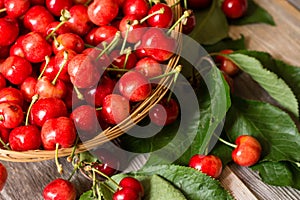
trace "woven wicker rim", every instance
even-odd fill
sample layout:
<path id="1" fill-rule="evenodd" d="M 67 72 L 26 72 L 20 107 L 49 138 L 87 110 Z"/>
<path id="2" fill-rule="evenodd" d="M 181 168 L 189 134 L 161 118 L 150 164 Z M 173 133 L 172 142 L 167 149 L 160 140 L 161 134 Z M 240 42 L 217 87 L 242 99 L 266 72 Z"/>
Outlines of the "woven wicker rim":
<path id="1" fill-rule="evenodd" d="M 173 77 L 168 76 L 163 78 L 160 82 L 158 87 L 154 90 L 150 97 L 149 97 L 140 104 L 127 119 L 117 125 L 113 127 L 110 127 L 100 133 L 92 139 L 87 141 L 82 144 L 78 144 L 75 150 L 76 154 L 90 150 L 104 143 L 115 139 L 134 126 L 136 123 L 140 121 L 147 115 L 149 111 L 155 104 L 161 100 L 168 90 L 172 83 Z M 32 150 L 19 152 L 10 150 L 0 149 L 0 160 L 14 162 L 36 162 L 53 159 L 55 158 L 55 150 Z M 175 19 L 175 20 L 179 19 L 182 13 L 181 7 L 176 0 L 166 0 L 168 5 L 176 5 L 172 7 Z M 168 72 L 175 68 L 180 58 L 180 55 L 174 55 L 169 61 L 167 67 L 166 72 Z M 63 157 L 68 156 L 73 152 L 73 147 L 68 148 L 62 148 L 58 150 L 58 157 Z M 180 34 L 176 34 L 176 32 L 181 32 L 182 28 L 181 23 L 173 30 L 172 37 L 176 39 L 179 44 L 181 44 L 182 40 Z M 182 45 L 178 46 L 177 52 L 180 52 Z"/>

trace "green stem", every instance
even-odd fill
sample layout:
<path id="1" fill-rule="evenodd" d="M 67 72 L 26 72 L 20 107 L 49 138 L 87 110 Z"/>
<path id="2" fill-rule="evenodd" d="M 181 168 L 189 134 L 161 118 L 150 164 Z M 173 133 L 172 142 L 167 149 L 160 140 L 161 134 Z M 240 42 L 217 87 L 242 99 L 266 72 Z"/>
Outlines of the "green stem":
<path id="1" fill-rule="evenodd" d="M 177 20 L 167 32 L 166 34 L 169 35 L 179 23 L 183 20 L 187 18 L 191 15 L 191 11 L 189 10 L 185 10 L 187 11 L 184 11 L 183 15 Z"/>
<path id="2" fill-rule="evenodd" d="M 65 21 L 63 21 L 59 23 L 55 28 L 56 29 L 54 29 L 46 36 L 46 40 L 47 40 L 51 37 L 52 37 L 55 32 L 64 24 L 67 22 Z"/>
<path id="3" fill-rule="evenodd" d="M 55 154 L 55 162 L 57 169 L 58 173 L 61 174 L 63 173 L 63 169 L 61 164 L 59 162 L 58 157 L 58 153 L 59 145 L 60 144 L 56 143 Z"/>
<path id="4" fill-rule="evenodd" d="M 0 138 L 0 142 L 3 146 L 5 148 L 8 150 L 11 150 L 7 144 L 1 139 L 1 136 Z"/>
<path id="5" fill-rule="evenodd" d="M 184 8 L 187 9 L 188 8 L 187 4 L 187 0 L 184 0 Z"/>
<path id="6" fill-rule="evenodd" d="M 32 97 L 32 100 L 28 108 L 25 121 L 25 126 L 27 126 L 29 122 L 29 117 L 31 109 L 35 102 L 38 100 L 39 96 L 40 95 L 36 94 Z"/>
<path id="7" fill-rule="evenodd" d="M 102 107 L 98 107 L 100 108 L 96 108 L 96 111 L 101 111 L 102 109 Z"/>
<path id="8" fill-rule="evenodd" d="M 131 70 L 126 69 L 112 68 L 107 68 L 104 70 L 108 71 L 112 71 L 123 72 L 127 72 Z"/>
<path id="9" fill-rule="evenodd" d="M 7 11 L 6 10 L 6 8 L 2 8 L 1 10 L 0 8 L 0 13 Z"/>
<path id="10" fill-rule="evenodd" d="M 181 66 L 180 65 L 178 66 L 173 70 L 172 71 L 158 76 L 150 78 L 149 80 L 153 80 L 162 78 L 168 76 L 173 75 L 171 74 L 176 74 L 180 73 L 181 69 Z M 175 82 L 175 77 L 174 80 Z M 177 76 L 178 78 L 178 75 Z"/>
<path id="11" fill-rule="evenodd" d="M 71 153 L 69 157 L 68 155 L 67 161 L 70 162 L 73 160 L 77 146 L 77 145 L 79 141 L 79 137 L 77 135 L 75 142 L 75 144 L 74 145 Z"/>
<path id="12" fill-rule="evenodd" d="M 123 40 L 123 43 L 120 51 L 120 55 L 121 55 L 125 52 L 124 51 L 126 45 L 129 32 L 129 31 L 131 27 L 131 26 L 128 22 L 126 25 L 126 29 L 125 36 Z"/>
<path id="13" fill-rule="evenodd" d="M 74 87 L 73 87 L 76 93 L 78 99 L 83 100 L 84 100 L 84 96 L 74 84 Z"/>
<path id="14" fill-rule="evenodd" d="M 157 11 L 152 13 L 140 20 L 140 24 L 141 24 L 151 17 L 158 14 L 163 14 L 165 10 L 163 9 L 165 8 L 161 8 L 161 9 Z"/>
<path id="15" fill-rule="evenodd" d="M 174 90 L 175 86 L 176 83 L 179 75 L 182 69 L 182 66 L 180 65 L 175 68 L 176 74 L 175 72 L 173 83 L 169 94 L 167 100 L 167 102 L 169 102 L 171 98 L 173 92 L 172 91 Z"/>
<path id="16" fill-rule="evenodd" d="M 86 43 L 83 45 L 87 48 L 93 48 L 97 50 L 103 50 L 101 48 L 97 47 L 94 46 Z"/>
<path id="17" fill-rule="evenodd" d="M 123 67 L 123 69 L 126 69 L 126 67 L 128 60 L 129 56 L 131 53 L 131 48 L 129 47 L 126 51 L 126 55 Z"/>
<path id="18" fill-rule="evenodd" d="M 52 82 L 52 85 L 55 85 L 57 80 L 63 69 L 67 63 L 68 59 L 68 52 L 66 51 L 64 51 L 63 56 L 64 54 L 64 58 L 62 63 L 60 67 L 58 72 Z"/>
<path id="19" fill-rule="evenodd" d="M 121 188 L 118 183 L 104 173 L 94 168 L 92 168 L 92 171 L 97 173 L 105 178 L 113 183 L 116 187 L 120 189 Z"/>
<path id="20" fill-rule="evenodd" d="M 49 56 L 45 56 L 45 62 L 46 62 L 44 67 L 38 78 L 38 80 L 42 77 L 46 69 L 49 64 L 50 60 L 50 57 Z"/>
<path id="21" fill-rule="evenodd" d="M 77 170 L 78 170 L 79 166 L 80 165 L 75 164 L 77 165 L 74 165 L 74 169 L 73 169 L 71 174 L 67 180 L 70 181 L 71 179 L 74 175 Z"/>
<path id="22" fill-rule="evenodd" d="M 214 136 L 218 138 L 219 141 L 227 145 L 228 146 L 233 147 L 231 148 L 235 148 L 238 146 L 236 145 L 231 143 L 219 137 L 214 133 Z"/>
<path id="23" fill-rule="evenodd" d="M 107 47 L 102 50 L 104 51 L 100 51 L 102 52 L 97 56 L 96 60 L 97 60 L 103 56 L 106 52 L 111 50 L 111 48 L 113 48 L 117 45 L 119 40 L 120 40 L 121 35 L 119 31 L 117 32 L 116 33 L 114 38 L 110 43 L 110 44 L 106 46 Z"/>

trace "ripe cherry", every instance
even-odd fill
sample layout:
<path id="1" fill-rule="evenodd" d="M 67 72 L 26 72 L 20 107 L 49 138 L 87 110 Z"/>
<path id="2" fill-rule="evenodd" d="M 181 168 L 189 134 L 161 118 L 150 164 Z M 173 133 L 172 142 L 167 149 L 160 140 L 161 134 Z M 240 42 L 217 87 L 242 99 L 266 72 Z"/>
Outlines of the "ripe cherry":
<path id="1" fill-rule="evenodd" d="M 61 10 L 65 9 L 68 10 L 70 9 L 73 3 L 72 0 L 63 0 L 65 1 L 57 0 L 45 0 L 45 3 L 48 10 L 55 16 L 60 16 L 61 14 Z"/>
<path id="2" fill-rule="evenodd" d="M 144 189 L 142 184 L 136 179 L 132 177 L 126 177 L 124 178 L 120 181 L 119 186 L 122 188 L 130 188 L 138 193 L 140 197 L 144 196 Z"/>
<path id="3" fill-rule="evenodd" d="M 152 90 L 151 85 L 147 77 L 136 71 L 129 71 L 124 74 L 119 80 L 118 85 L 119 90 L 121 94 L 132 102 L 138 102 L 146 99 L 150 94 Z"/>
<path id="4" fill-rule="evenodd" d="M 66 180 L 59 178 L 54 180 L 47 185 L 45 187 L 43 191 L 43 196 L 44 200 L 75 200 L 76 198 L 76 190 L 73 184 L 70 182 Z"/>
<path id="5" fill-rule="evenodd" d="M 149 5 L 147 1 L 145 0 L 125 0 L 122 7 L 124 15 L 133 15 L 139 20 L 146 16 L 149 10 Z"/>
<path id="6" fill-rule="evenodd" d="M 56 36 L 66 33 L 71 32 L 71 28 L 70 28 L 69 24 L 66 23 L 62 24 L 58 29 L 57 26 L 61 23 L 57 21 L 54 21 L 49 24 L 48 25 L 46 28 L 46 32 L 44 36 L 45 37 L 47 37 L 50 33 L 51 35 L 51 33 L 54 29 L 55 31 L 52 36 L 58 37 Z M 50 41 L 50 39 L 47 40 Z"/>
<path id="7" fill-rule="evenodd" d="M 151 7 L 151 8 L 148 13 L 148 15 L 150 15 L 157 12 L 161 10 L 163 10 L 163 13 L 159 14 L 156 14 L 147 19 L 147 23 L 152 27 L 163 28 L 170 28 L 173 22 L 173 14 L 172 9 L 166 4 L 162 3 L 158 3 Z"/>
<path id="8" fill-rule="evenodd" d="M 20 125 L 22 123 L 24 116 L 22 109 L 19 105 L 14 103 L 8 102 L 3 102 L 5 103 L 0 103 L 0 125 L 5 128 L 11 129 L 16 127 Z"/>
<path id="9" fill-rule="evenodd" d="M 136 66 L 137 59 L 136 55 L 130 51 L 125 52 L 125 53 L 120 55 L 120 51 L 119 50 L 115 50 L 111 52 L 110 56 L 112 61 L 112 65 L 120 69 L 131 69 Z"/>
<path id="10" fill-rule="evenodd" d="M 14 103 L 20 106 L 21 107 L 23 107 L 24 99 L 22 94 L 21 91 L 13 87 L 7 87 L 0 90 L 0 101 L 1 103 L 5 102 L 9 102 Z"/>
<path id="11" fill-rule="evenodd" d="M 96 46 L 98 46 L 101 42 L 106 41 L 108 43 L 113 39 L 118 30 L 116 27 L 108 25 L 105 26 L 102 26 L 95 29 L 93 41 L 93 44 Z"/>
<path id="12" fill-rule="evenodd" d="M 112 200 L 139 200 L 141 199 L 137 192 L 134 190 L 130 188 L 123 188 L 119 190 L 114 193 L 113 196 Z"/>
<path id="13" fill-rule="evenodd" d="M 168 98 L 163 98 L 160 102 L 152 107 L 149 112 L 149 116 L 152 122 L 160 126 L 165 126 L 170 124 L 176 121 L 178 117 L 179 113 L 179 106 L 176 100 L 172 98 L 168 100 Z"/>
<path id="14" fill-rule="evenodd" d="M 146 57 L 141 59 L 136 63 L 136 67 L 134 69 L 142 74 L 148 78 L 150 78 L 158 76 L 162 74 L 163 73 L 162 69 L 161 64 L 154 59 L 150 57 Z"/>
<path id="15" fill-rule="evenodd" d="M 67 23 L 67 24 L 75 34 L 82 36 L 86 35 L 92 27 L 92 23 L 89 18 L 88 15 L 87 11 L 87 7 L 83 5 L 73 5 L 69 10 L 70 13 L 70 17 Z"/>
<path id="16" fill-rule="evenodd" d="M 4 17 L 0 18 L 0 36 L 1 34 L 0 41 L 0 46 L 8 46 L 14 43 L 17 38 L 19 34 L 19 26 L 16 20 L 12 18 L 7 17 Z"/>
<path id="17" fill-rule="evenodd" d="M 35 88 L 36 95 L 37 94 L 39 94 L 40 98 L 64 98 L 66 94 L 66 86 L 64 82 L 62 80 L 58 79 L 56 80 L 54 84 L 53 85 L 53 80 L 51 83 L 51 81 L 48 77 L 44 76 L 38 80 L 37 81 Z"/>
<path id="18" fill-rule="evenodd" d="M 119 6 L 115 0 L 94 0 L 88 7 L 88 15 L 91 21 L 95 24 L 99 26 L 101 26 L 108 25 L 118 14 L 119 10 Z"/>
<path id="19" fill-rule="evenodd" d="M 247 0 L 224 0 L 222 4 L 222 10 L 227 17 L 232 19 L 236 19 L 242 17 L 246 13 L 248 8 L 248 4 Z"/>
<path id="20" fill-rule="evenodd" d="M 230 76 L 234 76 L 235 75 L 240 71 L 238 66 L 230 60 L 226 58 L 223 56 L 218 55 L 217 57 L 216 55 L 216 62 L 219 63 L 220 63 L 219 68 L 223 71 Z M 234 51 L 230 49 L 226 49 L 219 52 L 222 54 L 230 54 L 234 52 Z"/>
<path id="21" fill-rule="evenodd" d="M 82 38 L 76 34 L 72 33 L 63 33 L 65 34 L 61 34 L 53 41 L 52 45 L 53 51 L 56 55 L 59 51 L 71 49 L 77 53 L 82 53 L 85 47 L 84 46 L 84 42 Z"/>
<path id="22" fill-rule="evenodd" d="M 233 161 L 239 165 L 244 166 L 251 166 L 255 164 L 259 161 L 262 149 L 262 148 L 258 140 L 255 138 L 249 135 L 242 135 L 238 137 L 237 137 L 235 141 L 236 147 L 232 152 L 232 157 Z"/>
<path id="23" fill-rule="evenodd" d="M 28 9 L 29 9 L 30 5 L 30 0 L 4 0 L 4 7 L 5 5 L 7 15 L 13 18 L 17 18 L 20 17 L 25 14 Z"/>
<path id="24" fill-rule="evenodd" d="M 202 172 L 203 173 L 214 178 L 218 178 L 222 172 L 222 162 L 219 157 L 212 155 L 204 155 L 196 154 L 190 158 L 189 164 L 189 168 L 190 167 Z"/>
<path id="25" fill-rule="evenodd" d="M 8 176 L 6 168 L 1 162 L 0 165 L 0 190 L 1 192 L 6 182 Z"/>
<path id="26" fill-rule="evenodd" d="M 121 122 L 129 116 L 130 109 L 130 105 L 128 100 L 124 97 L 120 95 L 116 94 L 109 94 L 111 95 L 107 95 L 103 100 L 103 103 L 101 113 L 102 118 L 108 123 L 111 124 L 117 124 Z"/>
<path id="27" fill-rule="evenodd" d="M 32 98 L 35 94 L 35 89 L 37 81 L 37 79 L 33 77 L 29 76 L 31 77 L 27 77 L 20 86 L 20 90 L 23 96 L 25 101 L 30 102 Z"/>
<path id="28" fill-rule="evenodd" d="M 191 12 L 190 16 L 186 18 L 186 20 L 182 27 L 182 33 L 187 34 L 191 33 L 194 29 L 196 25 L 196 18 L 193 12 Z"/>

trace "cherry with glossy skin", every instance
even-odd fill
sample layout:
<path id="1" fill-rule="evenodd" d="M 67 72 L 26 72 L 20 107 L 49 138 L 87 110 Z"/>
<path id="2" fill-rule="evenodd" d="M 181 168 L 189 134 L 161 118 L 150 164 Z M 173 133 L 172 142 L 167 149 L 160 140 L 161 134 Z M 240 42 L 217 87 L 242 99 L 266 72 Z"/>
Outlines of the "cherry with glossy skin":
<path id="1" fill-rule="evenodd" d="M 173 55 L 176 50 L 176 41 L 175 39 L 168 36 L 162 29 L 154 28 L 149 28 L 145 33 L 142 38 L 142 40 L 141 47 L 137 47 L 139 48 L 143 48 L 145 52 L 145 55 L 151 57 L 156 60 L 160 62 L 166 61 L 170 59 Z"/>
<path id="2" fill-rule="evenodd" d="M 144 195 L 144 189 L 142 184 L 136 179 L 132 177 L 126 177 L 124 178 L 120 181 L 119 186 L 122 188 L 130 188 L 137 192 L 139 195 L 139 196 L 143 197 Z"/>
<path id="3" fill-rule="evenodd" d="M 35 95 L 35 89 L 37 81 L 37 79 L 31 76 L 29 77 L 27 77 L 20 86 L 20 90 L 25 101 L 30 102 L 31 102 L 32 97 Z"/>
<path id="4" fill-rule="evenodd" d="M 156 77 L 162 74 L 163 73 L 162 69 L 161 64 L 154 59 L 150 57 L 146 57 L 141 59 L 136 63 L 136 67 L 134 69 L 142 74 L 148 78 L 151 78 Z"/>
<path id="5" fill-rule="evenodd" d="M 31 32 L 27 34 L 26 34 L 22 40 L 22 45 L 21 43 L 22 48 L 24 51 L 25 58 L 30 62 L 35 63 L 43 62 L 44 61 L 46 56 L 50 56 L 52 54 L 52 50 L 51 45 L 47 43 L 46 39 L 42 37 L 42 35 L 36 32 Z"/>
<path id="6" fill-rule="evenodd" d="M 5 78 L 11 83 L 17 85 L 21 84 L 27 77 L 31 75 L 32 71 L 32 65 L 25 59 L 21 57 L 17 56 L 10 56 L 2 63 L 1 67 L 1 71 Z"/>
<path id="7" fill-rule="evenodd" d="M 216 57 L 216 62 L 219 63 L 220 63 L 219 68 L 219 69 L 223 71 L 230 76 L 233 76 L 237 74 L 240 70 L 238 66 L 230 60 L 224 57 L 224 56 L 219 55 L 217 56 Z M 219 52 L 222 54 L 230 54 L 234 52 L 234 51 L 230 49 L 226 49 Z"/>
<path id="8" fill-rule="evenodd" d="M 89 18 L 87 11 L 87 7 L 83 5 L 74 5 L 69 9 L 70 17 L 67 23 L 68 25 L 74 33 L 79 35 L 82 36 L 86 35 L 90 30 L 92 27 L 92 23 Z"/>
<path id="9" fill-rule="evenodd" d="M 61 178 L 59 178 L 54 180 L 47 185 L 45 187 L 43 191 L 43 196 L 44 200 L 75 200 L 76 198 L 76 189 L 74 185 L 70 182 Z"/>
<path id="10" fill-rule="evenodd" d="M 173 22 L 173 14 L 172 9 L 166 4 L 162 3 L 158 3 L 151 7 L 151 8 L 148 13 L 148 15 L 150 15 L 154 13 L 159 11 L 159 10 L 163 9 L 163 13 L 161 14 L 156 14 L 147 19 L 147 23 L 152 27 L 163 28 L 170 28 Z"/>
<path id="11" fill-rule="evenodd" d="M 149 10 L 149 5 L 147 1 L 145 0 L 125 0 L 122 7 L 123 11 L 123 13 L 125 16 L 128 15 L 132 15 L 136 16 L 137 20 L 139 20 L 145 17 L 147 14 Z"/>
<path id="12" fill-rule="evenodd" d="M 116 1 L 112 0 L 94 0 L 88 7 L 88 15 L 91 21 L 95 24 L 99 26 L 102 26 L 107 25 L 114 19 L 115 19 L 118 14 L 119 10 L 119 6 Z"/>
<path id="13" fill-rule="evenodd" d="M 258 140 L 255 138 L 249 135 L 240 135 L 240 136 L 236 138 L 235 143 L 237 146 L 232 152 L 232 158 L 235 163 L 241 166 L 251 166 L 255 164 L 259 161 L 261 154 L 262 148 Z"/>
<path id="14" fill-rule="evenodd" d="M 49 150 L 55 150 L 56 148 L 56 144 L 60 144 L 59 145 L 60 148 L 67 148 L 71 147 L 74 143 L 77 135 L 75 126 L 73 122 L 70 118 L 66 117 L 60 117 L 56 118 L 48 119 L 43 125 L 41 130 L 41 134 L 42 142 L 44 149 Z"/>
<path id="15" fill-rule="evenodd" d="M 141 198 L 136 191 L 130 188 L 123 188 L 117 191 L 113 194 L 113 198 L 111 199 L 116 200 L 141 200 Z"/>
<path id="16" fill-rule="evenodd" d="M 6 182 L 8 175 L 6 168 L 1 162 L 0 165 L 0 190 L 1 192 Z"/>
<path id="17" fill-rule="evenodd" d="M 129 116 L 130 109 L 130 105 L 128 100 L 124 97 L 120 95 L 116 94 L 111 94 L 109 95 L 108 95 L 104 98 L 102 107 L 101 114 L 102 117 L 107 123 L 112 124 L 117 124 L 121 122 Z"/>
<path id="18" fill-rule="evenodd" d="M 9 135 L 11 130 L 0 126 L 0 139 L 3 141 L 0 143 L 0 147 L 1 149 L 5 149 L 4 144 L 3 146 L 2 142 L 5 144 L 7 144 L 9 140 Z"/>
<path id="19" fill-rule="evenodd" d="M 68 10 L 70 9 L 73 4 L 73 1 L 71 0 L 63 0 L 65 1 L 57 0 L 47 0 L 45 1 L 47 9 L 55 16 L 61 16 L 61 10 L 65 9 Z"/>
<path id="20" fill-rule="evenodd" d="M 113 39 L 116 34 L 118 30 L 116 27 L 108 25 L 104 26 L 102 26 L 95 29 L 93 43 L 96 47 L 97 46 L 102 42 L 105 41 L 108 43 L 110 43 L 112 39 Z"/>
<path id="21" fill-rule="evenodd" d="M 113 67 L 118 67 L 120 69 L 131 69 L 135 67 L 137 60 L 137 58 L 134 53 L 130 52 L 131 51 L 125 52 L 126 53 L 120 55 L 120 50 L 115 50 L 110 53 L 111 60 L 113 60 L 112 63 Z"/>
<path id="22" fill-rule="evenodd" d="M 0 18 L 0 36 L 1 34 L 0 41 L 0 46 L 8 46 L 14 43 L 16 40 L 19 34 L 19 26 L 16 20 L 12 18 L 7 17 L 4 17 Z"/>
<path id="23" fill-rule="evenodd" d="M 112 94 L 116 84 L 116 82 L 107 76 L 103 76 L 100 81 L 97 87 L 90 88 L 85 91 L 84 93 L 84 97 L 87 102 L 91 105 L 95 106 L 96 107 L 101 107 L 103 103 L 103 100 L 107 95 Z"/>
<path id="24" fill-rule="evenodd" d="M 151 93 L 152 90 L 151 85 L 148 78 L 136 71 L 129 71 L 124 74 L 119 80 L 118 85 L 119 90 L 121 94 L 132 102 L 137 102 L 145 100 Z"/>
<path id="25" fill-rule="evenodd" d="M 77 53 L 82 53 L 85 47 L 84 46 L 84 42 L 82 38 L 76 34 L 72 33 L 65 33 L 60 35 L 53 41 L 52 45 L 53 51 L 56 55 L 59 51 L 71 49 Z"/>
<path id="26" fill-rule="evenodd" d="M 184 24 L 183 22 L 182 29 L 182 33 L 187 34 L 191 33 L 194 29 L 196 25 L 196 18 L 193 12 L 191 12 L 190 16 L 186 18 L 186 20 Z"/>
<path id="27" fill-rule="evenodd" d="M 24 116 L 22 109 L 19 105 L 14 103 L 8 102 L 3 102 L 5 103 L 0 103 L 0 126 L 4 127 L 5 128 L 12 129 L 18 126 L 22 123 Z"/>
<path id="28" fill-rule="evenodd" d="M 46 29 L 49 24 L 55 20 L 53 16 L 44 6 L 37 5 L 32 7 L 25 13 L 23 22 L 25 27 L 30 30 L 36 32 L 41 33 L 39 34 L 45 35 L 47 29 Z"/>
<path id="29" fill-rule="evenodd" d="M 68 73 L 70 76 L 71 81 L 73 85 L 79 88 L 88 88 L 92 87 L 98 83 L 100 76 L 99 72 L 96 67 L 93 63 L 93 60 L 87 55 L 82 54 L 78 54 L 69 62 L 68 69 Z"/>
<path id="30" fill-rule="evenodd" d="M 39 94 L 39 97 L 42 98 L 64 98 L 66 94 L 66 86 L 64 82 L 62 80 L 58 79 L 56 80 L 54 84 L 51 81 L 48 77 L 44 76 L 38 80 L 36 84 L 35 89 L 36 94 Z"/>
<path id="31" fill-rule="evenodd" d="M 0 90 L 0 103 L 8 102 L 17 104 L 18 105 L 21 107 L 23 106 L 24 100 L 23 96 L 20 90 L 17 89 L 13 87 L 7 87 Z"/>
<path id="32" fill-rule="evenodd" d="M 176 121 L 179 115 L 179 106 L 176 100 L 172 98 L 171 97 L 168 101 L 168 98 L 163 98 L 160 102 L 152 107 L 149 112 L 149 116 L 152 122 L 160 126 L 165 126 L 170 124 Z"/>
<path id="33" fill-rule="evenodd" d="M 214 178 L 218 178 L 221 175 L 222 171 L 222 162 L 219 157 L 212 155 L 206 155 L 196 154 L 190 158 L 189 164 L 189 168 L 190 167 L 202 172 L 203 173 Z"/>
<path id="34" fill-rule="evenodd" d="M 55 21 L 51 22 L 46 28 L 46 32 L 44 36 L 45 37 L 47 37 L 55 28 L 55 33 L 53 33 L 53 36 L 57 37 L 57 36 L 62 34 L 71 32 L 71 26 L 70 28 L 69 24 L 65 23 L 61 25 L 58 29 L 56 29 L 57 27 L 60 23 L 61 22 Z M 48 41 L 50 40 L 49 38 Z"/>
<path id="35" fill-rule="evenodd" d="M 25 36 L 24 35 L 20 35 L 22 36 L 19 36 L 15 42 L 14 41 L 13 45 L 10 46 L 9 53 L 10 56 L 14 56 L 12 55 L 19 56 L 25 58 L 25 54 L 23 49 L 22 46 L 22 41 Z M 8 57 L 7 55 L 6 57 Z"/>
<path id="36" fill-rule="evenodd" d="M 187 0 L 187 4 L 188 8 L 195 10 L 198 9 L 202 9 L 206 8 L 210 6 L 212 2 L 212 0 Z"/>
<path id="37" fill-rule="evenodd" d="M 72 59 L 77 55 L 76 52 L 70 49 L 66 49 L 68 50 L 64 50 L 57 52 L 55 56 L 54 55 L 55 62 L 53 68 L 53 72 L 56 76 L 57 73 L 60 73 L 58 77 L 60 79 L 64 81 L 65 82 L 70 82 L 70 77 L 68 73 L 68 65 L 71 59 Z M 67 61 L 65 61 L 65 51 L 67 52 L 68 56 Z M 63 67 L 61 71 L 60 70 L 61 67 Z"/>
<path id="38" fill-rule="evenodd" d="M 248 8 L 248 4 L 247 0 L 224 0 L 222 4 L 222 10 L 227 17 L 231 19 L 236 19 L 242 17 L 246 13 Z"/>
<path id="39" fill-rule="evenodd" d="M 30 0 L 4 0 L 4 7 L 5 5 L 7 15 L 13 18 L 17 18 L 20 17 L 25 14 L 28 9 L 29 9 L 30 5 Z"/>

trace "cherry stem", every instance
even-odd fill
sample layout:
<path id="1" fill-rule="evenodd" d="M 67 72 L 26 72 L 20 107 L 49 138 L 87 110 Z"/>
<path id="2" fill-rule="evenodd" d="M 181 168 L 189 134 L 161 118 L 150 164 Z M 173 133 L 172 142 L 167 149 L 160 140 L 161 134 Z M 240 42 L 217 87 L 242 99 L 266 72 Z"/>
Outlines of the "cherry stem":
<path id="1" fill-rule="evenodd" d="M 65 9 L 62 9 L 61 12 L 60 22 L 61 21 L 46 37 L 46 41 L 47 40 L 51 37 L 52 37 L 55 32 L 64 24 L 71 18 L 70 12 Z"/>
<path id="2" fill-rule="evenodd" d="M 115 47 L 118 43 L 118 42 L 120 39 L 121 35 L 119 31 L 117 32 L 116 33 L 114 39 L 109 43 L 110 44 L 106 46 L 97 57 L 96 60 L 97 60 L 103 56 L 107 51 L 111 51 L 111 49 L 115 48 Z"/>
<path id="3" fill-rule="evenodd" d="M 141 24 L 151 17 L 158 14 L 163 14 L 165 10 L 164 9 L 164 8 L 159 9 L 161 10 L 157 10 L 157 11 L 152 13 L 140 20 L 140 24 Z"/>
<path id="4" fill-rule="evenodd" d="M 171 33 L 176 26 L 185 19 L 189 17 L 191 15 L 192 11 L 191 10 L 188 10 L 184 11 L 183 15 L 177 20 L 167 32 L 167 35 L 171 34 Z"/>
<path id="5" fill-rule="evenodd" d="M 7 11 L 6 10 L 6 8 L 2 8 L 1 10 L 0 8 L 0 13 Z"/>
<path id="6" fill-rule="evenodd" d="M 74 170 L 73 168 L 72 172 L 67 180 L 70 181 L 71 179 L 74 175 L 77 170 L 78 170 L 79 166 L 80 165 L 76 164 L 74 166 Z"/>
<path id="7" fill-rule="evenodd" d="M 95 48 L 97 50 L 102 50 L 102 49 L 92 45 L 86 43 L 83 45 L 87 48 Z"/>
<path id="8" fill-rule="evenodd" d="M 59 23 L 46 37 L 46 41 L 47 40 L 51 37 L 52 37 L 55 32 L 64 24 L 67 22 L 65 21 L 63 21 Z"/>
<path id="9" fill-rule="evenodd" d="M 92 176 L 93 184 L 92 185 L 93 197 L 96 197 L 96 191 L 95 193 L 96 189 L 96 174 L 93 170 L 92 173 L 93 175 Z"/>
<path id="10" fill-rule="evenodd" d="M 84 100 L 84 96 L 74 84 L 74 89 L 76 93 L 78 99 L 83 100 Z"/>
<path id="11" fill-rule="evenodd" d="M 113 193 L 115 193 L 115 192 L 112 188 L 107 185 L 108 184 L 103 183 L 103 187 L 104 186 Z"/>
<path id="12" fill-rule="evenodd" d="M 11 150 L 7 144 L 0 138 L 0 142 L 3 146 L 5 148 L 8 150 Z"/>
<path id="13" fill-rule="evenodd" d="M 182 68 L 182 66 L 180 65 L 175 68 L 176 73 L 175 73 L 173 82 L 172 87 L 169 93 L 167 100 L 167 102 L 169 102 L 173 93 L 172 91 L 174 90 L 175 84 L 176 83 L 180 72 L 181 72 Z"/>
<path id="14" fill-rule="evenodd" d="M 126 72 L 131 71 L 129 69 L 125 69 L 115 68 L 107 68 L 104 70 L 109 71 L 113 71 L 122 72 Z"/>
<path id="15" fill-rule="evenodd" d="M 171 74 L 176 74 L 180 73 L 182 67 L 181 66 L 180 64 L 179 66 L 175 67 L 175 69 L 167 73 L 154 77 L 153 77 L 148 80 L 153 80 L 162 78 L 168 76 L 173 75 Z M 177 75 L 176 80 L 178 76 L 179 75 Z M 175 78 L 174 79 L 175 81 Z"/>
<path id="16" fill-rule="evenodd" d="M 119 189 L 121 188 L 117 182 L 108 176 L 104 173 L 94 168 L 92 168 L 92 171 L 97 173 L 105 178 L 110 181 Z"/>
<path id="17" fill-rule="evenodd" d="M 43 75 L 46 69 L 49 64 L 50 60 L 50 57 L 49 56 L 45 56 L 45 62 L 46 62 L 44 67 L 38 78 L 38 80 L 41 79 L 41 78 Z"/>
<path id="18" fill-rule="evenodd" d="M 120 51 L 120 55 L 121 55 L 125 52 L 124 51 L 126 45 L 129 32 L 129 31 L 131 27 L 132 26 L 128 23 L 130 22 L 127 22 L 126 27 L 125 37 L 124 37 L 122 46 Z"/>
<path id="19" fill-rule="evenodd" d="M 218 137 L 218 140 L 223 143 L 233 148 L 236 148 L 238 146 L 236 145 L 231 143 L 226 141 L 227 140 L 221 139 L 223 138 Z M 216 135 L 216 137 L 217 137 L 217 136 Z"/>
<path id="20" fill-rule="evenodd" d="M 76 137 L 75 144 L 74 145 L 71 153 L 70 156 L 67 157 L 67 161 L 69 162 L 73 162 L 72 161 L 75 155 L 75 150 L 76 152 L 77 145 L 79 141 L 79 139 L 80 138 Z"/>
<path id="21" fill-rule="evenodd" d="M 63 69 L 67 63 L 68 59 L 68 52 L 66 51 L 64 51 L 63 56 L 64 54 L 64 58 L 62 63 L 60 67 L 58 72 L 52 82 L 52 85 L 55 85 L 57 80 Z"/>
<path id="22" fill-rule="evenodd" d="M 188 8 L 187 4 L 187 0 L 184 0 L 184 8 L 187 9 Z"/>
<path id="23" fill-rule="evenodd" d="M 27 126 L 29 121 L 29 117 L 31 110 L 31 109 L 35 102 L 39 99 L 39 95 L 38 94 L 34 94 L 36 95 L 32 96 L 32 100 L 28 108 L 25 121 L 25 126 Z"/>
<path id="24" fill-rule="evenodd" d="M 98 111 L 101 111 L 102 109 L 102 107 L 99 107 L 94 110 Z"/>
<path id="25" fill-rule="evenodd" d="M 58 153 L 59 145 L 60 144 L 56 143 L 55 154 L 55 163 L 57 167 L 57 170 L 59 174 L 62 174 L 63 172 L 62 164 L 60 164 L 58 158 Z"/>
<path id="26" fill-rule="evenodd" d="M 126 52 L 125 61 L 123 67 L 123 69 L 126 69 L 126 67 L 128 60 L 129 56 L 131 53 L 131 48 L 129 47 L 124 51 Z"/>

